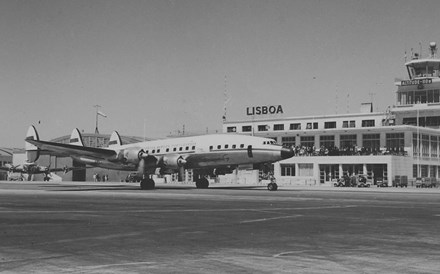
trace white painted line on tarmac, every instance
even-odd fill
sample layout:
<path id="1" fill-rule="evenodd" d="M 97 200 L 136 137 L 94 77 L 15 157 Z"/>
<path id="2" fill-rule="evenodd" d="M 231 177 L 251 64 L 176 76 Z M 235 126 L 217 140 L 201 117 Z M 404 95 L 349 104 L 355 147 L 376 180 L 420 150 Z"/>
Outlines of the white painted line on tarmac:
<path id="1" fill-rule="evenodd" d="M 295 218 L 303 216 L 304 215 L 297 214 L 296 215 L 282 216 L 270 218 L 266 218 L 250 220 L 241 221 L 240 224 L 251 223 L 260 222 L 271 221 L 281 219 Z"/>
<path id="2" fill-rule="evenodd" d="M 78 267 L 71 270 L 90 270 L 103 268 L 112 267 L 121 267 L 125 266 L 142 265 L 150 265 L 157 264 L 157 262 L 143 261 L 145 262 L 131 262 L 127 263 L 109 264 L 98 265 L 88 266 L 84 266 Z"/>

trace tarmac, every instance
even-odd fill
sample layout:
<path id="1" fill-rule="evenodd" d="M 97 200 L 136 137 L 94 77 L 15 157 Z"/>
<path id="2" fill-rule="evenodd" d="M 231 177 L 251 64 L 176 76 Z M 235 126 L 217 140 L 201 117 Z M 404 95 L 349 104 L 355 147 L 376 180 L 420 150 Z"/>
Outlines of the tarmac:
<path id="1" fill-rule="evenodd" d="M 0 273 L 437 273 L 440 268 L 440 189 L 383 188 L 285 187 L 280 187 L 278 191 L 268 192 L 264 186 L 244 186 L 216 185 L 208 189 L 197 189 L 192 185 L 158 184 L 156 190 L 140 191 L 138 184 L 80 182 L 0 182 Z"/>

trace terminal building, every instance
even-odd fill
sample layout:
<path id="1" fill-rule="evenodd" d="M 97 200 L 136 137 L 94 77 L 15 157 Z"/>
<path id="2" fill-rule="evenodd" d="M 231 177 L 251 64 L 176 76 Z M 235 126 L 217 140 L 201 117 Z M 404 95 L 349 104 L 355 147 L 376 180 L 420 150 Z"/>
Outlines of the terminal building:
<path id="1" fill-rule="evenodd" d="M 394 179 L 404 177 L 409 180 L 410 184 L 418 178 L 439 178 L 440 174 L 440 59 L 436 57 L 437 52 L 436 43 L 430 43 L 430 56 L 422 59 L 418 54 L 414 54 L 409 62 L 405 63 L 408 74 L 408 78 L 396 80 L 396 103 L 384 112 L 373 112 L 372 103 L 362 104 L 360 112 L 355 114 L 344 114 L 268 119 L 253 117 L 252 120 L 234 121 L 225 121 L 222 128 L 225 133 L 245 134 L 271 138 L 286 147 L 293 147 L 296 153 L 294 157 L 274 164 L 273 171 L 279 185 L 313 184 L 318 185 L 328 185 L 344 175 L 363 174 L 374 183 L 383 182 L 392 187 Z"/>
<path id="2" fill-rule="evenodd" d="M 13 153 L 13 149 L 7 148 L 0 148 L 0 167 L 4 166 L 7 164 L 11 164 L 12 162 Z M 2 180 L 6 180 L 7 178 L 7 171 L 1 170 L 0 171 L 0 181 Z"/>

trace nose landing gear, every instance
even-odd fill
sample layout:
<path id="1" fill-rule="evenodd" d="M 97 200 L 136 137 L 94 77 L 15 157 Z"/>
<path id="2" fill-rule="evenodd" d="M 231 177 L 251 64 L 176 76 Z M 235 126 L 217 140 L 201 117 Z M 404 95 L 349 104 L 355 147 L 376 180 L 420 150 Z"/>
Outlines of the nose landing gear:
<path id="1" fill-rule="evenodd" d="M 270 191 L 276 191 L 278 188 L 278 184 L 277 186 L 276 180 L 272 172 L 271 171 L 268 175 L 270 182 L 267 186 L 267 189 Z"/>

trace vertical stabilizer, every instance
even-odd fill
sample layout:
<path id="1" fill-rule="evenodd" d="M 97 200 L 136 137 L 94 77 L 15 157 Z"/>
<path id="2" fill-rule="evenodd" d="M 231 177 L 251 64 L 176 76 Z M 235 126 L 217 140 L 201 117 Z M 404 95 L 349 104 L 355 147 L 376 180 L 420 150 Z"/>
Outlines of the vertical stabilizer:
<path id="1" fill-rule="evenodd" d="M 70 145 L 84 146 L 81 134 L 78 129 L 79 128 L 75 128 L 72 132 L 69 142 Z"/>
<path id="2" fill-rule="evenodd" d="M 114 131 L 111 135 L 109 142 L 109 148 L 113 147 L 117 147 L 122 145 L 121 137 L 120 136 L 118 132 L 116 131 Z"/>
<path id="3" fill-rule="evenodd" d="M 39 148 L 32 144 L 27 142 L 26 140 L 34 140 L 38 141 L 39 140 L 39 136 L 37 130 L 36 132 L 36 128 L 32 125 L 33 126 L 30 126 L 27 132 L 25 140 L 26 160 L 29 162 L 34 162 L 38 159 L 40 155 L 40 151 Z"/>

